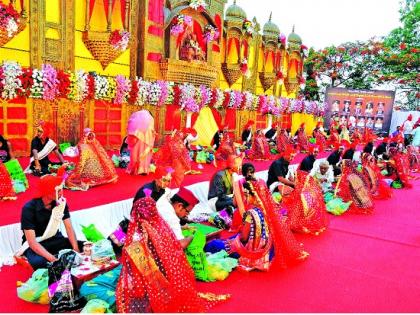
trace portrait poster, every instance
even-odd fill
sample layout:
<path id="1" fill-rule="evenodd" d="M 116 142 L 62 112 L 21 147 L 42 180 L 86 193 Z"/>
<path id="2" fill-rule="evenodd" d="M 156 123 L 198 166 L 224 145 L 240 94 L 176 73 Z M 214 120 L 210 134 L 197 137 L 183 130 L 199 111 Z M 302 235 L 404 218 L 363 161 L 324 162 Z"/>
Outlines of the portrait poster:
<path id="1" fill-rule="evenodd" d="M 357 128 L 362 131 L 366 128 L 373 130 L 376 134 L 389 133 L 393 109 L 395 91 L 367 90 L 357 90 L 342 88 L 327 88 L 325 100 L 327 105 L 325 115 L 324 128 L 329 129 L 333 119 L 340 125 L 346 125 L 350 130 Z"/>

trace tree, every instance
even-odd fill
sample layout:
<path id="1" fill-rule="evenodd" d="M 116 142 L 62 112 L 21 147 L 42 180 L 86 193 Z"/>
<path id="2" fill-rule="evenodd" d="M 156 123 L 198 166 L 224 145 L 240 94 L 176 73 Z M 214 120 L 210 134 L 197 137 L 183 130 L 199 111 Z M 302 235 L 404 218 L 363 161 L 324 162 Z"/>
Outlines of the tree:
<path id="1" fill-rule="evenodd" d="M 317 84 L 316 77 L 316 73 L 314 69 L 315 63 L 314 65 L 314 61 L 306 61 L 304 65 L 304 69 L 306 73 L 306 83 L 304 91 L 302 93 L 304 98 L 308 100 L 318 101 L 320 100 L 319 89 L 318 82 Z M 315 52 L 314 51 L 312 47 L 309 51 L 309 55 L 313 54 Z"/>
<path id="2" fill-rule="evenodd" d="M 393 30 L 384 40 L 384 51 L 380 59 L 381 64 L 382 62 L 381 75 L 378 81 L 393 84 L 397 89 L 396 103 L 404 110 L 420 110 L 420 91 L 419 87 L 420 81 L 420 3 L 415 0 L 405 0 L 400 10 L 402 26 Z"/>
<path id="3" fill-rule="evenodd" d="M 342 87 L 358 89 L 370 89 L 375 85 L 380 74 L 380 64 L 377 57 L 383 50 L 383 44 L 379 41 L 373 39 L 365 42 L 360 41 L 353 43 L 351 42 L 345 43 L 337 47 L 333 46 L 317 51 L 311 49 L 306 60 L 306 64 L 307 68 L 311 68 L 315 71 L 315 75 L 319 80 L 322 87 L 330 86 L 333 87 Z"/>

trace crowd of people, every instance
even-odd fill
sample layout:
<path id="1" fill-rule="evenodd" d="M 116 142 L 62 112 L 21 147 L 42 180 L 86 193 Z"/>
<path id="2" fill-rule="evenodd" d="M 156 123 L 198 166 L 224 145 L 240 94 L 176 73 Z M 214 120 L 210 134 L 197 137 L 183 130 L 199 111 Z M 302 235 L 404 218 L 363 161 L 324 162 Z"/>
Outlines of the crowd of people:
<path id="1" fill-rule="evenodd" d="M 201 148 L 191 144 L 197 136 L 193 129 L 177 130 L 166 136 L 162 146 L 158 152 L 152 152 L 155 133 L 153 120 L 143 111 L 134 115 L 129 122 L 128 135 L 123 142 L 120 155 L 129 153 L 130 160 L 126 170 L 132 174 L 149 174 L 152 162 L 157 166 L 153 173 L 153 180 L 140 187 L 134 198 L 120 260 L 122 266 L 116 290 L 116 307 L 119 312 L 196 312 L 205 310 L 228 297 L 201 293 L 196 290 L 193 270 L 184 253 L 194 239 L 194 230 L 190 225 L 189 214 L 199 202 L 194 192 L 183 186 L 184 177 L 193 171 L 193 157 L 201 150 L 213 150 L 217 168 L 210 180 L 208 191 L 208 207 L 214 207 L 214 213 L 206 222 L 226 231 L 207 243 L 203 249 L 207 253 L 225 252 L 238 260 L 237 268 L 245 271 L 284 268 L 306 259 L 309 255 L 292 233 L 304 233 L 318 235 L 328 228 L 328 213 L 339 215 L 347 213 L 372 214 L 377 199 L 386 199 L 392 196 L 392 188 L 411 188 L 411 172 L 419 170 L 419 120 L 411 127 L 414 137 L 411 141 L 401 130 L 390 137 L 380 138 L 368 130 L 348 129 L 333 122 L 327 133 L 319 123 L 309 138 L 302 123 L 293 137 L 276 123 L 265 130 L 251 130 L 255 122 L 249 121 L 244 128 L 240 142 L 236 143 L 224 125 L 213 137 L 213 148 Z M 114 164 L 90 129 L 86 129 L 78 145 L 79 159 L 73 170 L 69 171 L 68 165 L 56 144 L 49 136 L 48 125 L 44 124 L 37 129 L 37 134 L 31 144 L 31 159 L 27 170 L 40 177 L 37 195 L 22 208 L 21 225 L 24 235 L 22 245 L 17 254 L 18 259 L 27 260 L 33 269 L 46 268 L 55 261 L 60 250 L 67 248 L 78 252 L 82 251 L 83 243 L 77 240 L 70 219 L 69 207 L 63 194 L 63 187 L 80 190 L 117 181 L 118 177 Z M 3 180 L 0 185 L 1 197 L 7 199 L 15 195 L 2 163 L 14 158 L 9 141 L 0 136 L 0 170 Z M 272 160 L 266 182 L 256 176 L 253 160 Z M 53 175 L 50 153 L 55 154 L 63 166 Z M 295 170 L 290 164 L 298 151 L 307 154 Z M 330 151 L 327 158 L 317 163 L 318 153 Z M 146 115 L 148 123 L 146 127 L 137 125 Z M 64 222 L 67 238 L 59 230 L 60 223 Z M 185 235 L 185 229 L 193 232 Z"/>

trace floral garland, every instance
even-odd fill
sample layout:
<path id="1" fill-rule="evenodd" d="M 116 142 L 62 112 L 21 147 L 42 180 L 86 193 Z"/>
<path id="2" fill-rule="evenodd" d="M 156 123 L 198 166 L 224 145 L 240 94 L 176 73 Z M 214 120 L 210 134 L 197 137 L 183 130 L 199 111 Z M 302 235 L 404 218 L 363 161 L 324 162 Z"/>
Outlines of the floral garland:
<path id="1" fill-rule="evenodd" d="M 199 112 L 200 108 L 195 99 L 195 88 L 193 85 L 184 83 L 185 84 L 180 85 L 179 88 L 180 94 L 179 101 L 180 108 L 188 112 L 192 112 L 195 113 Z"/>
<path id="2" fill-rule="evenodd" d="M 190 0 L 189 7 L 190 7 L 195 10 L 202 11 L 206 8 L 207 4 L 205 0 Z"/>
<path id="3" fill-rule="evenodd" d="M 255 32 L 255 26 L 253 22 L 249 20 L 246 19 L 243 23 L 242 27 L 248 35 L 253 35 Z"/>
<path id="4" fill-rule="evenodd" d="M 127 101 L 131 87 L 131 83 L 130 80 L 121 75 L 117 75 L 115 78 L 116 86 L 116 91 L 114 100 L 114 104 L 116 104 L 120 105 L 125 102 Z"/>
<path id="5" fill-rule="evenodd" d="M 171 35 L 177 36 L 180 34 L 184 32 L 187 27 L 191 27 L 193 24 L 193 20 L 191 16 L 187 15 L 179 14 L 173 19 L 172 24 L 170 31 Z"/>
<path id="6" fill-rule="evenodd" d="M 218 109 L 229 108 L 239 110 L 257 110 L 263 114 L 271 114 L 276 116 L 286 113 L 305 113 L 317 116 L 323 116 L 327 104 L 311 101 L 297 100 L 264 95 L 257 96 L 247 91 L 242 92 L 230 90 L 223 91 L 218 88 L 211 89 L 203 85 L 196 87 L 190 84 L 176 84 L 172 82 L 162 81 L 151 82 L 138 78 L 132 81 L 121 75 L 115 77 L 108 77 L 79 70 L 75 73 L 55 69 L 50 65 L 46 64 L 40 69 L 23 68 L 16 62 L 7 61 L 0 65 L 0 95 L 2 99 L 13 99 L 17 97 L 28 97 L 49 100 L 59 97 L 78 102 L 94 99 L 108 101 L 117 104 L 127 103 L 141 106 L 148 104 L 160 106 L 167 104 L 174 104 L 179 106 L 187 112 L 198 112 L 201 108 L 208 106 Z"/>
<path id="7" fill-rule="evenodd" d="M 33 83 L 32 87 L 30 89 L 31 93 L 31 97 L 34 98 L 41 99 L 43 96 L 44 91 L 43 78 L 43 74 L 42 70 L 36 69 L 34 69 L 32 73 Z"/>
<path id="8" fill-rule="evenodd" d="M 51 101 L 55 99 L 58 94 L 59 81 L 58 80 L 57 73 L 56 69 L 49 64 L 43 64 L 42 66 L 43 80 L 42 79 L 43 87 L 43 92 L 42 97 L 44 100 Z"/>
<path id="9" fill-rule="evenodd" d="M 1 77 L 0 83 L 1 97 L 5 99 L 12 99 L 18 97 L 18 92 L 22 87 L 20 78 L 18 77 L 23 74 L 21 66 L 17 62 L 4 62 L 1 68 L 2 79 Z"/>
<path id="10" fill-rule="evenodd" d="M 205 42 L 208 43 L 212 41 L 218 40 L 220 35 L 218 29 L 209 24 L 205 26 L 204 31 L 203 37 Z"/>
<path id="11" fill-rule="evenodd" d="M 123 29 L 124 30 L 115 30 L 111 33 L 109 38 L 109 42 L 115 50 L 118 50 L 122 52 L 126 50 L 128 46 L 130 40 L 131 34 L 127 31 Z"/>
<path id="12" fill-rule="evenodd" d="M 1 2 L 0 3 L 0 28 L 5 29 L 9 38 L 12 38 L 18 30 L 18 24 L 20 20 L 20 16 L 19 14 L 14 8 L 12 4 L 6 5 Z"/>

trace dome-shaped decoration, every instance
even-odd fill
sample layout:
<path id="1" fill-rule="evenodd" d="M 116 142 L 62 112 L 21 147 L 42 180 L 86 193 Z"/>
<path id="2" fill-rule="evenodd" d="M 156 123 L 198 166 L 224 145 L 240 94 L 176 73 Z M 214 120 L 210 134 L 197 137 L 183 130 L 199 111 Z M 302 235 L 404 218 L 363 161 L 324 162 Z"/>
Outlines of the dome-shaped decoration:
<path id="1" fill-rule="evenodd" d="M 268 21 L 264 24 L 263 29 L 263 37 L 265 42 L 272 40 L 276 42 L 278 41 L 278 38 L 280 34 L 280 30 L 278 26 L 274 23 L 271 21 L 272 17 L 272 13 L 270 13 L 270 16 Z"/>
<path id="2" fill-rule="evenodd" d="M 170 6 L 170 8 L 172 11 L 178 7 L 184 6 L 188 6 L 189 4 L 189 0 L 169 0 Z"/>
<path id="3" fill-rule="evenodd" d="M 240 7 L 236 4 L 236 0 L 235 0 L 232 5 L 227 8 L 225 15 L 225 20 L 229 22 L 234 21 L 243 22 L 247 17 L 246 12 Z"/>
<path id="4" fill-rule="evenodd" d="M 302 43 L 302 40 L 300 36 L 294 32 L 295 27 L 293 25 L 292 33 L 290 33 L 287 40 L 288 42 L 289 50 L 293 50 L 300 51 Z"/>

